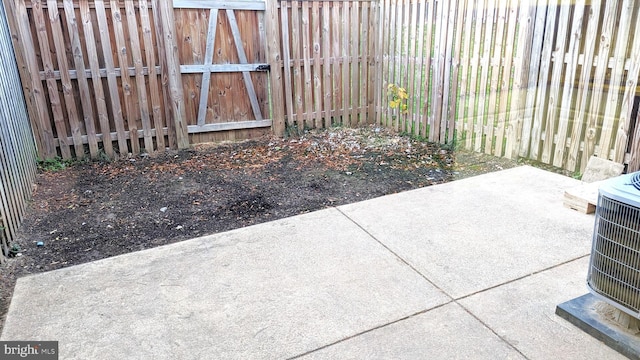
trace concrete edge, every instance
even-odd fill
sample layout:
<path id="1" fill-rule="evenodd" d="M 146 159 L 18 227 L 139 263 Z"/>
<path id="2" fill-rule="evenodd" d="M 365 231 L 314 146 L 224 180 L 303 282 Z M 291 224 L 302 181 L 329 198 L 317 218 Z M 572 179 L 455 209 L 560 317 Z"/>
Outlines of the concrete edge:
<path id="1" fill-rule="evenodd" d="M 577 298 L 558 305 L 555 312 L 559 316 L 598 340 L 602 342 L 614 350 L 631 359 L 640 359 L 640 337 L 631 335 L 630 333 L 624 331 L 610 322 L 604 321 L 594 310 L 595 305 L 600 301 L 593 295 L 588 293 Z"/>

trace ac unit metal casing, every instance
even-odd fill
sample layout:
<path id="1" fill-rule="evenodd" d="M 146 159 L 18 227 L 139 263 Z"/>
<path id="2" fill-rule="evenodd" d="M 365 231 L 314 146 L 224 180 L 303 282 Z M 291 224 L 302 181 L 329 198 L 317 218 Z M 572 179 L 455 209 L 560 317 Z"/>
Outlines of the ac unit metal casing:
<path id="1" fill-rule="evenodd" d="M 590 291 L 596 296 L 628 314 L 636 318 L 640 318 L 640 171 L 611 179 L 603 184 L 598 190 L 598 203 L 596 209 L 591 255 L 587 283 Z"/>

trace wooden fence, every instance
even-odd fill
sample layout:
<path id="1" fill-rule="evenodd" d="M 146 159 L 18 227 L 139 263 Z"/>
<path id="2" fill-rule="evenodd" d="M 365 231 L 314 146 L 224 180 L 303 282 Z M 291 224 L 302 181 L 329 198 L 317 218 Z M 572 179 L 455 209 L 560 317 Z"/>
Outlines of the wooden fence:
<path id="1" fill-rule="evenodd" d="M 283 83 L 287 125 L 299 129 L 340 125 L 353 126 L 369 122 L 374 118 L 374 96 L 379 76 L 376 72 L 376 47 L 378 29 L 379 7 L 376 1 L 279 1 L 280 16 L 277 25 L 280 29 L 282 38 L 281 46 L 283 73 Z"/>
<path id="2" fill-rule="evenodd" d="M 22 96 L 20 80 L 15 61 L 11 41 L 11 37 L 4 13 L 4 8 L 0 2 L 0 67 L 3 75 L 0 79 L 0 227 L 0 264 L 8 252 L 8 244 L 14 235 L 26 209 L 27 203 L 30 199 L 36 171 L 36 152 L 25 104 Z"/>
<path id="3" fill-rule="evenodd" d="M 640 61 L 640 25 L 638 0 L 593 1 L 579 0 L 266 0 L 172 0 L 3 0 L 9 11 L 24 89 L 39 150 L 42 157 L 105 156 L 185 147 L 194 142 L 260 135 L 272 128 L 279 134 L 286 129 L 377 123 L 443 143 L 454 143 L 467 149 L 511 158 L 526 157 L 580 172 L 591 154 L 629 164 L 629 171 L 640 167 L 640 127 L 635 127 L 637 110 L 636 91 Z M 387 90 L 390 83 L 407 89 L 406 111 L 388 106 L 393 98 Z"/>
<path id="4" fill-rule="evenodd" d="M 268 106 L 267 73 L 255 71 L 266 67 L 266 39 L 264 25 L 265 2 L 261 1 L 162 0 L 3 0 L 8 11 L 25 92 L 31 101 L 27 104 L 41 157 L 82 158 L 87 154 L 93 158 L 104 156 L 111 158 L 126 154 L 188 147 L 191 142 L 231 139 L 264 133 L 271 125 Z"/>
<path id="5" fill-rule="evenodd" d="M 640 135 L 631 142 L 637 115 L 637 84 L 640 67 L 640 34 L 639 3 L 634 0 L 610 1 L 560 0 L 464 0 L 452 1 L 380 0 L 380 41 L 382 45 L 377 71 L 383 77 L 376 101 L 377 121 L 443 143 L 453 141 L 469 150 L 513 158 L 526 157 L 573 171 L 582 171 L 591 155 L 629 164 L 629 171 L 640 167 Z M 396 84 L 405 88 L 410 96 L 406 115 L 388 107 L 390 99 L 385 90 L 386 84 Z"/>

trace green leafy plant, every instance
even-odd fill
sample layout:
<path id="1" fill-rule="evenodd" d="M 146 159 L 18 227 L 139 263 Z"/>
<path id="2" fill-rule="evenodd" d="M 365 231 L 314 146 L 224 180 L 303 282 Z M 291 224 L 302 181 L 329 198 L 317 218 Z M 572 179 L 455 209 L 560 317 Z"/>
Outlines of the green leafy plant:
<path id="1" fill-rule="evenodd" d="M 64 160 L 59 157 L 55 157 L 55 158 L 46 159 L 38 161 L 38 165 L 41 170 L 46 171 L 53 171 L 51 172 L 59 171 L 65 169 L 68 165 L 69 162 Z"/>
<path id="2" fill-rule="evenodd" d="M 400 113 L 404 114 L 408 114 L 408 107 L 407 100 L 410 98 L 406 89 L 395 84 L 389 84 L 387 88 L 390 99 L 389 102 L 389 106 L 393 109 L 399 109 Z"/>

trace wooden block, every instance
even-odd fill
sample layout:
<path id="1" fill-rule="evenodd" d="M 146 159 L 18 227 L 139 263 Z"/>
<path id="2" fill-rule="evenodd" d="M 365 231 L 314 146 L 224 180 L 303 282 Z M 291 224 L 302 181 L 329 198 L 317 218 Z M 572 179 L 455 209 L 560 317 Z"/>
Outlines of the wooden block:
<path id="1" fill-rule="evenodd" d="M 586 214 L 590 214 L 595 212 L 598 196 L 598 190 L 603 181 L 597 181 L 599 182 L 588 183 L 584 183 L 578 186 L 565 190 L 563 204 L 564 206 Z"/>
<path id="2" fill-rule="evenodd" d="M 624 165 L 619 163 L 604 159 L 592 156 L 589 160 L 586 168 L 581 180 L 588 183 L 604 180 L 618 176 L 622 174 L 624 170 Z"/>

